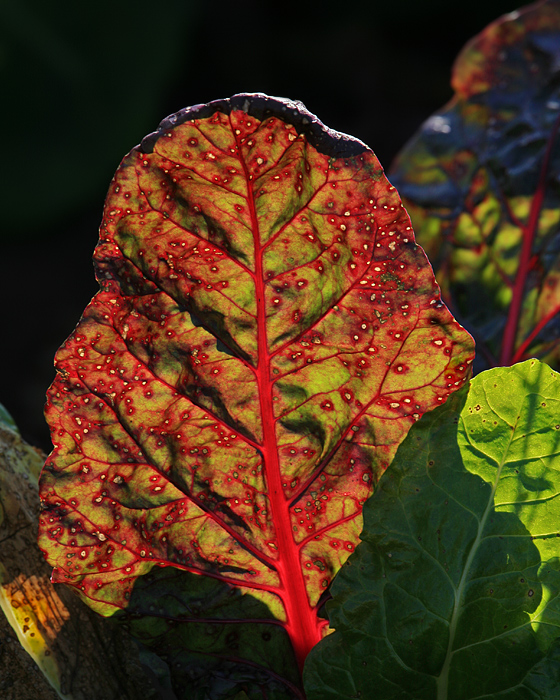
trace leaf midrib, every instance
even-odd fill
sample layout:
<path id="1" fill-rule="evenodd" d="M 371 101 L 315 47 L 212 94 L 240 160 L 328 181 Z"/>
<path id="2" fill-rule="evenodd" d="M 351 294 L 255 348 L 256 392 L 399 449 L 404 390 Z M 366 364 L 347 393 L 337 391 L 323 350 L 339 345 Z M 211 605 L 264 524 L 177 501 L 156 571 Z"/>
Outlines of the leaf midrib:
<path id="1" fill-rule="evenodd" d="M 449 675 L 452 657 L 455 652 L 453 648 L 464 595 L 464 589 L 467 581 L 467 577 L 481 541 L 488 515 L 494 508 L 494 498 L 500 478 L 502 470 L 506 463 L 507 456 L 517 424 L 517 420 L 511 428 L 511 434 L 498 467 L 487 505 L 479 522 L 477 534 L 467 558 L 460 581 L 455 593 L 455 602 L 449 626 L 449 640 L 445 658 L 440 675 L 436 678 L 437 700 L 448 700 L 448 689 Z M 467 433 L 463 418 L 461 418 L 463 429 Z"/>
<path id="2" fill-rule="evenodd" d="M 275 426 L 276 422 L 272 403 L 271 356 L 268 346 L 267 327 L 266 293 L 263 262 L 263 251 L 254 194 L 248 169 L 239 147 L 239 161 L 245 175 L 247 186 L 247 198 L 254 238 L 254 254 L 255 268 L 253 277 L 255 288 L 257 315 L 257 364 L 255 372 L 258 386 L 263 439 L 261 449 L 269 499 L 278 547 L 278 556 L 276 568 L 280 581 L 279 593 L 285 608 L 287 619 L 286 627 L 301 671 L 308 652 L 321 638 L 321 630 L 315 611 L 311 608 L 304 579 L 298 546 L 293 539 L 288 502 L 284 495 Z"/>

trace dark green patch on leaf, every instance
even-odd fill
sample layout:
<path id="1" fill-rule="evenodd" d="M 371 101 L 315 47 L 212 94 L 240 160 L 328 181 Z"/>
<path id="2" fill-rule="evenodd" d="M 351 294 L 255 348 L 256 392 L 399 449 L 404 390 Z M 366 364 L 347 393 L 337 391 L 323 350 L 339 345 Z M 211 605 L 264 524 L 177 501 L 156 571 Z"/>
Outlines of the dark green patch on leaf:
<path id="1" fill-rule="evenodd" d="M 133 590 L 127 609 L 115 616 L 133 636 L 148 648 L 157 649 L 157 655 L 154 659 L 146 658 L 146 664 L 150 667 L 162 660 L 170 670 L 175 689 L 189 688 L 189 698 L 230 698 L 235 694 L 245 692 L 250 700 L 300 698 L 298 666 L 288 636 L 282 626 L 271 621 L 273 615 L 267 606 L 249 594 L 216 580 L 168 567 L 164 569 L 157 568 L 138 580 Z M 247 657 L 246 649 L 252 649 L 251 657 Z"/>

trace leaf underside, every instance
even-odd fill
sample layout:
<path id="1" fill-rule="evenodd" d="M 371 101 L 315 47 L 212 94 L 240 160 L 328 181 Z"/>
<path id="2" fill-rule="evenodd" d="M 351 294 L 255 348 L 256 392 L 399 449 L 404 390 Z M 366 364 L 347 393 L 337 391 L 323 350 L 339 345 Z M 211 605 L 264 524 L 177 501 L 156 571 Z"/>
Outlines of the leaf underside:
<path id="1" fill-rule="evenodd" d="M 510 368 L 496 368 L 478 375 L 442 407 L 423 417 L 410 431 L 375 493 L 365 506 L 363 539 L 332 585 L 333 600 L 326 604 L 330 623 L 337 631 L 320 642 L 308 657 L 304 677 L 308 700 L 360 697 L 364 700 L 473 700 L 484 697 L 490 700 L 555 700 L 560 692 L 560 376 L 543 363 L 530 360 Z"/>
<path id="2" fill-rule="evenodd" d="M 477 340 L 476 370 L 499 365 L 510 365 L 534 356 L 560 370 L 560 191 L 557 184 L 560 172 L 560 149 L 558 138 L 560 119 L 560 85 L 557 78 L 560 55 L 560 4 L 555 0 L 544 0 L 498 20 L 467 44 L 454 65 L 452 83 L 456 95 L 447 106 L 432 116 L 398 156 L 391 171 L 390 180 L 399 190 L 413 222 L 417 238 L 430 257 L 446 304 Z"/>
<path id="3" fill-rule="evenodd" d="M 413 422 L 458 389 L 469 375 L 473 354 L 472 340 L 443 306 L 428 260 L 415 243 L 408 216 L 373 153 L 359 141 L 327 129 L 299 103 L 258 95 L 243 95 L 176 113 L 124 159 L 111 184 L 94 259 L 100 290 L 56 358 L 57 376 L 49 391 L 46 413 L 55 445 L 41 476 L 42 517 L 40 543 L 54 569 L 53 580 L 70 584 L 101 614 L 128 616 L 131 629 L 165 656 L 180 655 L 171 666 L 203 697 L 230 697 L 243 690 L 258 698 L 263 677 L 279 686 L 268 698 L 299 697 L 297 664 L 289 672 L 276 651 L 265 661 L 267 642 L 277 650 L 291 643 L 300 668 L 308 651 L 322 637 L 325 621 L 316 616 L 329 583 L 359 540 L 362 506 Z M 227 681 L 213 668 L 227 669 Z"/>

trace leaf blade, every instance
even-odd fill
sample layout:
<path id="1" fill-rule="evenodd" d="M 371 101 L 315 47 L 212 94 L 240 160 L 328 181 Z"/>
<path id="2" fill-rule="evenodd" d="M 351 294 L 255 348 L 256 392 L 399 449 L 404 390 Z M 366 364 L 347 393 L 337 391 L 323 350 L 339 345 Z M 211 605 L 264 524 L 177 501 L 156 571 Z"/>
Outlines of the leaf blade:
<path id="1" fill-rule="evenodd" d="M 321 635 L 325 623 L 316 616 L 323 591 L 356 543 L 361 524 L 361 506 L 411 424 L 425 410 L 445 400 L 469 376 L 473 342 L 443 305 L 425 254 L 416 246 L 408 217 L 373 153 L 358 141 L 328 130 L 300 105 L 260 95 L 242 95 L 175 114 L 124 159 L 110 188 L 94 260 L 100 289 L 56 359 L 58 375 L 50 391 L 47 411 L 55 448 L 42 473 L 41 492 L 46 508 L 40 540 L 55 568 L 54 579 L 74 585 L 95 609 L 106 614 L 127 609 L 140 576 L 147 575 L 156 565 L 206 575 L 261 600 L 290 636 L 299 664 Z"/>
<path id="2" fill-rule="evenodd" d="M 304 677 L 308 698 L 320 698 L 325 687 L 337 689 L 341 697 L 351 697 L 326 667 L 345 650 L 347 672 L 352 678 L 351 687 L 363 697 L 472 700 L 480 696 L 553 698 L 560 686 L 560 677 L 554 664 L 558 654 L 559 552 L 557 533 L 560 482 L 559 467 L 560 434 L 553 421 L 560 415 L 558 399 L 559 375 L 534 359 L 510 368 L 499 368 L 477 375 L 469 386 L 451 398 L 446 405 L 424 416 L 411 430 L 375 494 L 365 506 L 363 540 L 333 584 L 333 601 L 327 605 L 331 625 L 337 630 L 318 645 L 309 656 Z M 545 683 L 540 674 L 543 665 L 551 675 Z"/>

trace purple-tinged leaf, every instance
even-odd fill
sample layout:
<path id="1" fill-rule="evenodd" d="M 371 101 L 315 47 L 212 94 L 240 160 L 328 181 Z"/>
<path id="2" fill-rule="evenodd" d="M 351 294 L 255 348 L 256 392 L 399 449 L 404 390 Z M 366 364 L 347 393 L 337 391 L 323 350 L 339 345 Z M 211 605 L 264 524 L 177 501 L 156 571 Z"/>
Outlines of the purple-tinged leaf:
<path id="1" fill-rule="evenodd" d="M 242 95 L 176 113 L 124 159 L 109 189 L 95 262 L 100 289 L 56 359 L 58 375 L 49 392 L 47 410 L 55 447 L 40 478 L 44 510 L 39 541 L 54 569 L 54 580 L 74 585 L 88 603 L 102 614 L 130 615 L 135 633 L 165 657 L 178 655 L 171 665 L 179 688 L 202 688 L 218 698 L 228 675 L 227 692 L 247 691 L 251 697 L 301 697 L 298 670 L 310 648 L 323 636 L 325 623 L 317 614 L 330 581 L 359 541 L 362 505 L 414 421 L 460 387 L 469 376 L 474 344 L 442 303 L 432 270 L 414 239 L 409 218 L 373 153 L 361 142 L 327 129 L 300 104 L 258 95 Z M 291 642 L 296 661 L 289 672 L 279 651 Z M 263 677 L 281 689 L 261 696 Z"/>
<path id="2" fill-rule="evenodd" d="M 560 65 L 560 4 L 553 0 L 545 0 L 497 20 L 466 46 L 454 65 L 452 84 L 456 95 L 444 109 L 432 116 L 396 159 L 390 178 L 400 191 L 421 244 L 432 261 L 445 303 L 477 339 L 477 369 L 510 364 L 535 356 L 560 369 L 560 151 L 557 134 L 560 123 L 560 88 L 557 78 Z"/>

